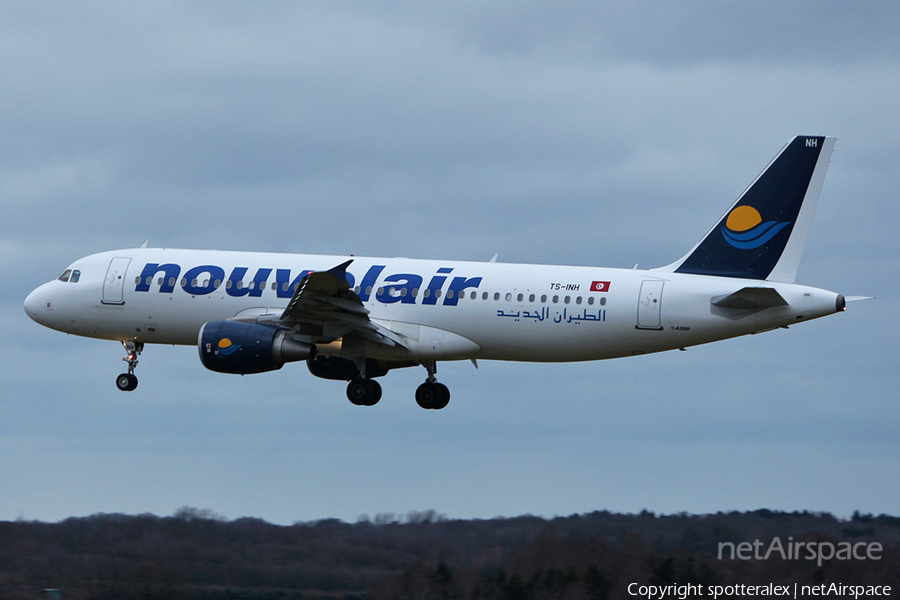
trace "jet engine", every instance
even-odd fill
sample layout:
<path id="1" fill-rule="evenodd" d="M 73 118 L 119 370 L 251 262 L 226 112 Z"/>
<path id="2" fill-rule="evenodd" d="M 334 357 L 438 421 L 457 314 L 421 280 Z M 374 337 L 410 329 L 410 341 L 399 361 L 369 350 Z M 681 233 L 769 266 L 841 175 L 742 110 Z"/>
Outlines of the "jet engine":
<path id="1" fill-rule="evenodd" d="M 314 345 L 294 340 L 291 336 L 291 330 L 272 325 L 224 320 L 207 322 L 201 327 L 198 338 L 198 346 L 201 361 L 206 368 L 216 372 L 238 374 L 252 374 L 280 369 L 285 363 L 310 359 L 316 356 L 316 349 Z"/>
<path id="2" fill-rule="evenodd" d="M 359 376 L 359 369 L 354 361 L 337 357 L 319 355 L 311 358 L 307 362 L 309 370 L 314 376 L 325 379 L 349 381 Z M 383 376 L 388 372 L 389 368 L 385 362 L 366 357 L 366 377 L 371 378 Z"/>

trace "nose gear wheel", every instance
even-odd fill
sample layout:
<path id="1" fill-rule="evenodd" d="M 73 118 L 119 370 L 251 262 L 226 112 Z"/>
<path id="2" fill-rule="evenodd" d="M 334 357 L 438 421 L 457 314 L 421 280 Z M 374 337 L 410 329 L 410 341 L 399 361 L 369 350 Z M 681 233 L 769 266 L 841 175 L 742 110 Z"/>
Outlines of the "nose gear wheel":
<path id="1" fill-rule="evenodd" d="M 133 371 L 138 363 L 138 357 L 143 349 L 143 343 L 130 340 L 122 341 L 122 343 L 127 355 L 122 360 L 128 364 L 128 371 L 117 376 L 116 381 L 117 388 L 122 391 L 133 391 L 138 386 L 138 380 Z"/>

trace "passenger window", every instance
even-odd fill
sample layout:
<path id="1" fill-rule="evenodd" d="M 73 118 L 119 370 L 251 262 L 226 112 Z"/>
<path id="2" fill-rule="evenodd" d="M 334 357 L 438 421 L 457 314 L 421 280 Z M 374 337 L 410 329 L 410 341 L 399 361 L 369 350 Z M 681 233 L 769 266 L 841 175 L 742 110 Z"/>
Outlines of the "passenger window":
<path id="1" fill-rule="evenodd" d="M 592 296 L 590 297 L 588 297 L 588 303 L 589 305 L 593 305 L 594 303 L 594 297 Z"/>
<path id="2" fill-rule="evenodd" d="M 535 296 L 534 294 L 530 294 L 529 297 L 529 302 L 534 302 L 535 300 Z"/>
<path id="3" fill-rule="evenodd" d="M 58 280 L 64 282 L 68 282 L 71 274 L 71 270 L 66 269 L 58 278 Z"/>
<path id="4" fill-rule="evenodd" d="M 554 295 L 552 299 L 553 304 L 558 303 L 559 299 L 559 297 L 558 295 Z"/>
<path id="5" fill-rule="evenodd" d="M 576 298 L 576 304 L 580 305 L 582 302 L 582 298 L 583 297 L 579 296 L 577 297 Z"/>
<path id="6" fill-rule="evenodd" d="M 488 298 L 488 294 L 487 292 L 483 292 L 482 297 L 483 300 L 487 300 Z"/>
<path id="7" fill-rule="evenodd" d="M 542 295 L 541 298 L 541 303 L 546 303 L 547 301 L 547 295 Z"/>

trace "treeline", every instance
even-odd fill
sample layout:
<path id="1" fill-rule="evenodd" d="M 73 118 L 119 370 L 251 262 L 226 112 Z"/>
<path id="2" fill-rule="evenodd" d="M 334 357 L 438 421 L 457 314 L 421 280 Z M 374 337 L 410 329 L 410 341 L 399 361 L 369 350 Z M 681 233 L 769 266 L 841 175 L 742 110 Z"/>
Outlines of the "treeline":
<path id="1" fill-rule="evenodd" d="M 249 517 L 228 521 L 207 510 L 183 508 L 171 516 L 101 514 L 54 523 L 28 521 L 0 522 L 0 600 L 20 600 L 44 597 L 79 599 L 183 598 L 201 600 L 419 600 L 561 600 L 626 598 L 628 584 L 809 584 L 828 583 L 888 585 L 900 591 L 900 517 L 855 514 L 845 521 L 826 513 L 761 511 L 695 515 L 615 514 L 604 511 L 547 519 L 531 516 L 482 520 L 450 520 L 433 511 L 361 518 L 352 524 L 332 519 L 282 526 Z M 818 560 L 771 558 L 767 560 L 718 558 L 719 544 L 762 543 L 763 552 L 775 537 L 785 544 L 856 545 L 858 555 L 880 543 L 879 559 Z"/>

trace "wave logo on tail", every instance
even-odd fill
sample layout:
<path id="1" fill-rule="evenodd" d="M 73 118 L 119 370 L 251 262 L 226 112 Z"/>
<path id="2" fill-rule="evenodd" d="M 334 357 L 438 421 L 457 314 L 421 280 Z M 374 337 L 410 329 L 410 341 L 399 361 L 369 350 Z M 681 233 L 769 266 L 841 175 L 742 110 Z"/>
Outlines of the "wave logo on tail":
<path id="1" fill-rule="evenodd" d="M 772 221 L 763 222 L 760 214 L 754 207 L 743 205 L 734 208 L 728 216 L 725 225 L 721 230 L 723 236 L 727 243 L 736 248 L 745 250 L 759 248 L 773 238 L 780 231 L 791 223 Z"/>

